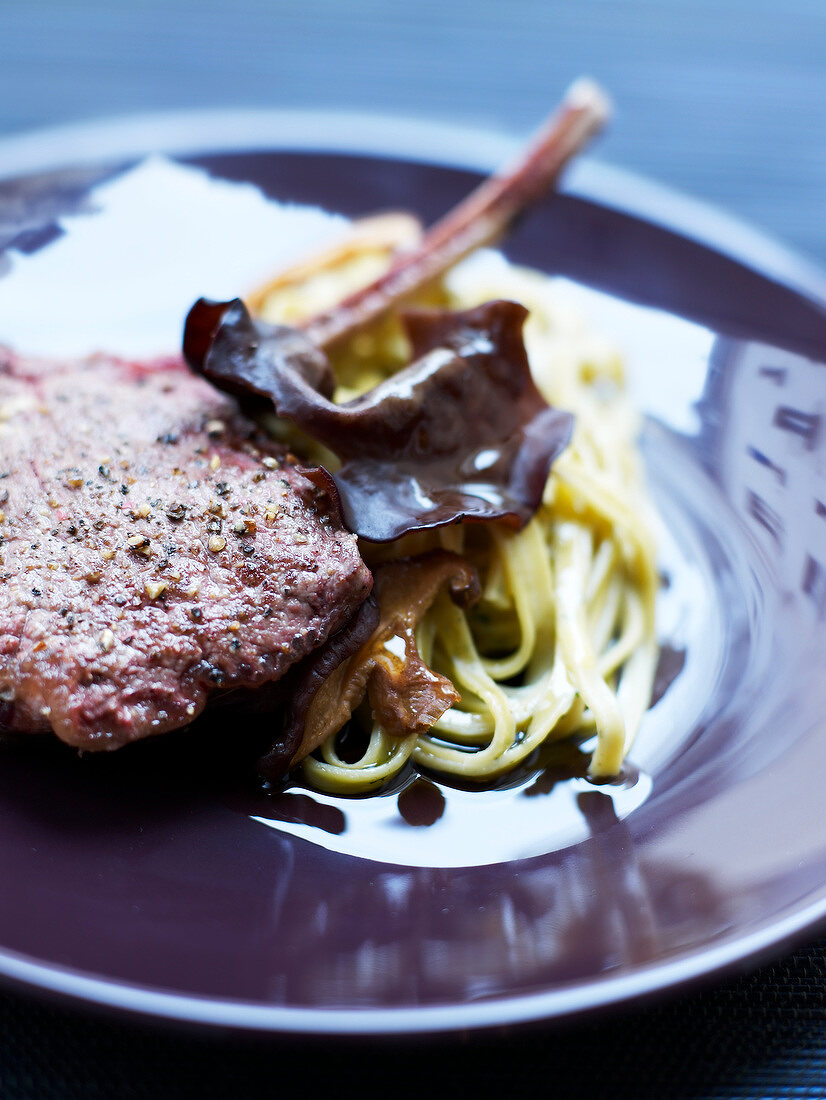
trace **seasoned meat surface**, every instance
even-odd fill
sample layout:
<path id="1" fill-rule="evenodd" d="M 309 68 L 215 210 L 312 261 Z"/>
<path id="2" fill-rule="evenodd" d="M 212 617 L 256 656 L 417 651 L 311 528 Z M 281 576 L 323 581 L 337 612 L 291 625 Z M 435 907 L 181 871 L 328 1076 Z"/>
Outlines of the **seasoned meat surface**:
<path id="1" fill-rule="evenodd" d="M 143 365 L 101 356 L 74 364 L 26 360 L 0 350 L 0 727 L 21 731 L 54 730 L 62 740 L 86 750 L 111 748 L 189 723 L 203 708 L 211 691 L 272 681 L 346 623 L 371 589 L 371 576 L 359 557 L 354 536 L 342 529 L 329 499 L 269 443 L 262 442 L 234 402 L 188 371 L 177 359 Z"/>

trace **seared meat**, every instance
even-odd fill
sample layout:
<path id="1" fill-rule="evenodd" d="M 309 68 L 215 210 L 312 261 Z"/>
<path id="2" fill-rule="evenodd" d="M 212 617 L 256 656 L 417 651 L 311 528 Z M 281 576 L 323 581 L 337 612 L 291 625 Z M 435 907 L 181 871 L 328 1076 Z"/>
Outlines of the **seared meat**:
<path id="1" fill-rule="evenodd" d="M 64 364 L 26 360 L 0 351 L 0 727 L 22 731 L 53 730 L 64 741 L 84 749 L 106 749 L 187 724 L 202 710 L 211 691 L 273 681 L 347 622 L 370 591 L 371 577 L 358 554 L 354 537 L 342 529 L 330 499 L 269 444 L 260 440 L 234 403 L 175 360 L 143 365 L 105 357 Z"/>

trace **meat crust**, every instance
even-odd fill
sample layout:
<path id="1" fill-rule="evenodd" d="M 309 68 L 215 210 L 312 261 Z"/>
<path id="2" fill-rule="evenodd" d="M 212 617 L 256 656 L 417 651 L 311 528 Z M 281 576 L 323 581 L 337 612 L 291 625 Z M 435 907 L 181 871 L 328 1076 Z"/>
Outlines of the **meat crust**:
<path id="1" fill-rule="evenodd" d="M 144 365 L 101 356 L 77 363 L 43 362 L 0 352 L 0 724 L 13 732 L 52 730 L 63 740 L 82 749 L 107 749 L 190 723 L 203 709 L 212 691 L 271 683 L 348 621 L 370 591 L 372 580 L 351 535 L 342 528 L 334 502 L 287 457 L 261 439 L 234 403 L 174 359 Z"/>

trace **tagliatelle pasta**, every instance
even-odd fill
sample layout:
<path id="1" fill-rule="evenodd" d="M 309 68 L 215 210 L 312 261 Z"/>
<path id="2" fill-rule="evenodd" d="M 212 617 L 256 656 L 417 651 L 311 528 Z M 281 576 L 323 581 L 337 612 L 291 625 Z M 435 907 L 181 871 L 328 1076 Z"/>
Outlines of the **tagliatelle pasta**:
<path id="1" fill-rule="evenodd" d="M 547 402 L 575 414 L 574 438 L 553 465 L 538 513 L 518 532 L 497 522 L 451 526 L 409 535 L 389 545 L 360 544 L 368 565 L 441 547 L 467 558 L 477 569 L 483 591 L 476 605 L 463 609 L 442 593 L 419 622 L 415 635 L 423 662 L 452 683 L 460 697 L 426 732 L 394 739 L 362 707 L 353 718 L 364 726 L 364 749 L 358 761 L 343 753 L 336 733 L 302 763 L 306 780 L 323 790 L 358 793 L 381 787 L 411 760 L 416 766 L 470 782 L 488 782 L 524 762 L 545 743 L 562 738 L 596 739 L 588 772 L 597 779 L 617 775 L 651 699 L 656 662 L 655 603 L 658 584 L 652 516 L 637 444 L 638 419 L 624 391 L 622 362 L 616 351 L 593 335 L 548 276 L 510 264 L 501 254 L 485 250 L 462 262 L 427 291 L 426 302 L 461 310 L 494 298 L 518 301 L 529 310 L 525 339 L 534 378 Z M 360 230 L 314 264 L 305 264 L 250 297 L 259 315 L 269 321 L 292 321 L 326 306 L 325 299 L 353 291 L 382 257 L 389 264 L 394 243 L 409 244 L 411 224 L 400 220 L 404 241 L 378 236 L 373 221 L 361 237 Z M 386 318 L 336 351 L 337 401 L 371 388 L 405 361 L 405 345 L 398 322 Z M 290 437 L 290 428 L 272 419 L 273 431 Z"/>

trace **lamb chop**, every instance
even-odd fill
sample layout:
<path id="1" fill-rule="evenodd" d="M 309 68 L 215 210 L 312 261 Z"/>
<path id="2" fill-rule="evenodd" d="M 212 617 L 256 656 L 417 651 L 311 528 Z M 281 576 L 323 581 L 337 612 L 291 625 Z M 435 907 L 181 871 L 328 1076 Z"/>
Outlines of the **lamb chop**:
<path id="1" fill-rule="evenodd" d="M 365 641 L 372 617 L 364 611 L 373 578 L 359 556 L 355 536 L 342 525 L 337 488 L 325 470 L 308 470 L 261 435 L 233 398 L 221 394 L 177 359 L 143 365 L 103 356 L 77 363 L 41 362 L 0 351 L 0 728 L 20 732 L 53 730 L 61 739 L 81 749 L 107 749 L 191 723 L 214 693 L 271 684 L 309 654 L 329 672 Z M 389 309 L 477 246 L 501 234 L 526 204 L 538 197 L 605 118 L 605 100 L 589 86 L 577 89 L 514 172 L 489 181 L 430 232 L 417 252 L 400 260 L 382 280 L 309 324 L 305 331 L 286 330 L 271 342 L 286 366 L 293 391 L 330 392 L 322 351 Z M 542 490 L 542 467 L 563 444 L 571 426 L 539 405 L 525 377 L 527 366 L 514 335 L 520 323 L 519 308 L 506 303 L 488 312 L 501 331 L 500 346 L 515 346 L 530 416 L 525 435 L 533 462 L 526 471 L 519 448 L 504 447 L 532 497 Z M 245 392 L 247 379 L 221 378 L 209 357 L 228 310 L 205 304 L 187 329 L 185 352 L 190 365 L 232 392 Z M 462 319 L 456 332 L 436 318 L 411 322 L 423 347 L 435 332 L 453 349 L 451 369 L 463 375 L 485 345 L 476 315 Z M 247 354 L 256 343 L 243 318 L 227 343 Z M 499 512 L 523 523 L 530 503 L 518 501 L 515 510 Z M 538 441 L 536 426 L 555 425 L 551 443 Z M 439 524 L 466 515 L 464 501 L 454 516 L 439 515 Z M 438 401 L 445 384 L 435 381 L 429 401 Z M 501 387 L 503 364 L 491 361 Z M 327 645 L 336 659 L 318 662 Z"/>
<path id="2" fill-rule="evenodd" d="M 178 360 L 143 365 L 101 357 L 78 363 L 36 362 L 8 354 L 0 359 L 0 701 L 0 725 L 15 731 L 54 730 L 63 740 L 83 749 L 109 748 L 188 724 L 201 712 L 211 691 L 233 687 L 254 687 L 273 680 L 343 626 L 369 593 L 372 577 L 358 554 L 355 537 L 342 528 L 331 496 L 301 474 L 300 467 L 260 437 L 234 402 L 194 375 Z"/>

